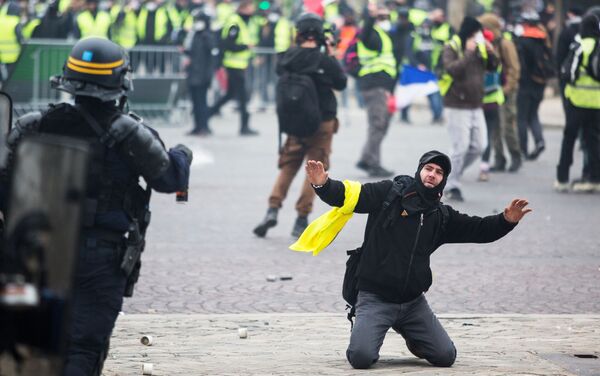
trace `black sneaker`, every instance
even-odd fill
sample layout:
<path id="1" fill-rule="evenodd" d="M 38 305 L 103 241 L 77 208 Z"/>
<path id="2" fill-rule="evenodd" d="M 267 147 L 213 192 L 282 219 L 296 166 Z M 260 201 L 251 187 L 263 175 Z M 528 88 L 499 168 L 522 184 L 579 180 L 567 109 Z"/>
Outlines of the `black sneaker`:
<path id="1" fill-rule="evenodd" d="M 253 230 L 254 234 L 259 237 L 265 237 L 268 229 L 277 225 L 277 220 L 278 208 L 269 208 L 265 217 L 261 223 Z"/>
<path id="2" fill-rule="evenodd" d="M 386 169 L 380 166 L 373 166 L 375 167 L 371 167 L 368 171 L 370 177 L 379 177 L 383 178 L 390 177 L 394 175 L 394 172 Z"/>
<path id="3" fill-rule="evenodd" d="M 460 190 L 461 189 L 455 188 L 451 188 L 445 195 L 445 197 L 449 200 L 453 201 L 462 202 L 464 201 L 464 199 Z"/>
<path id="4" fill-rule="evenodd" d="M 308 220 L 307 216 L 298 216 L 295 222 L 292 232 L 292 236 L 295 238 L 299 238 L 300 236 L 304 231 L 308 225 Z"/>
<path id="5" fill-rule="evenodd" d="M 371 167 L 370 165 L 363 161 L 359 161 L 358 163 L 357 161 L 356 167 L 366 172 L 369 172 L 369 170 Z"/>
<path id="6" fill-rule="evenodd" d="M 245 128 L 240 130 L 240 135 L 243 136 L 255 136 L 259 135 L 259 132 L 255 130 L 249 128 Z"/>
<path id="7" fill-rule="evenodd" d="M 535 150 L 531 153 L 527 155 L 527 159 L 532 161 L 537 159 L 541 153 L 545 150 L 545 146 L 543 145 L 538 145 Z"/>
<path id="8" fill-rule="evenodd" d="M 501 164 L 496 164 L 492 166 L 491 166 L 489 170 L 491 172 L 504 172 L 506 169 L 505 165 Z"/>
<path id="9" fill-rule="evenodd" d="M 515 173 L 521 168 L 522 164 L 521 160 L 520 159 L 516 159 L 514 160 L 513 160 L 509 168 L 508 167 L 508 172 L 513 173 Z"/>

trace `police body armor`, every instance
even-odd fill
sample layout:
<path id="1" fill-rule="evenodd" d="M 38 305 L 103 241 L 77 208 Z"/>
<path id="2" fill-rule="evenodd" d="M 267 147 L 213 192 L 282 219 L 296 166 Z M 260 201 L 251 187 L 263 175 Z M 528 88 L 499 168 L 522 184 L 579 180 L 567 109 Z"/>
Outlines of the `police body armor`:
<path id="1" fill-rule="evenodd" d="M 91 159 L 88 172 L 83 224 L 84 231 L 98 230 L 113 234 L 114 240 L 122 241 L 124 232 L 129 232 L 126 246 L 124 250 L 125 257 L 122 268 L 130 280 L 125 296 L 131 296 L 140 268 L 140 255 L 143 249 L 145 232 L 150 220 L 149 204 L 151 187 L 143 188 L 138 184 L 140 174 L 148 181 L 159 177 L 169 168 L 170 159 L 160 140 L 138 118 L 115 111 L 105 119 L 97 120 L 82 106 L 63 103 L 56 105 L 52 105 L 44 113 L 36 112 L 28 114 L 17 120 L 15 127 L 7 141 L 12 150 L 22 137 L 32 133 L 51 134 L 74 137 L 88 142 L 91 150 Z"/>

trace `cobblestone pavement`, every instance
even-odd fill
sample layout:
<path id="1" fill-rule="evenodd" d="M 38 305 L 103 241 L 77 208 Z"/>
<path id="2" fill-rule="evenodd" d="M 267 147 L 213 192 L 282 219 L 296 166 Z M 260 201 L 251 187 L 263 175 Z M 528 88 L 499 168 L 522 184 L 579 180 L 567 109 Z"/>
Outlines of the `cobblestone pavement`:
<path id="1" fill-rule="evenodd" d="M 252 116 L 251 125 L 260 131 L 260 136 L 242 138 L 237 135 L 238 117 L 227 108 L 211 125 L 215 135 L 210 138 L 194 138 L 184 135 L 188 127 L 160 127 L 159 131 L 168 145 L 185 142 L 195 151 L 189 202 L 184 205 L 176 205 L 173 196 L 155 194 L 153 198 L 153 221 L 150 228 L 140 281 L 133 298 L 126 301 L 124 313 L 262 313 L 343 312 L 344 306 L 341 296 L 341 283 L 346 259 L 345 250 L 359 246 L 363 235 L 364 216 L 355 216 L 332 245 L 317 257 L 287 250 L 293 240 L 290 234 L 295 215 L 294 205 L 304 173 L 296 179 L 281 212 L 278 226 L 271 230 L 265 239 L 258 239 L 252 233 L 253 227 L 262 219 L 267 207 L 267 199 L 277 173 L 277 123 L 273 111 Z M 512 233 L 495 243 L 486 245 L 445 245 L 431 258 L 435 281 L 427 296 L 436 313 L 600 313 L 600 243 L 599 230 L 600 195 L 557 194 L 552 189 L 561 138 L 561 130 L 554 128 L 545 130 L 547 149 L 536 162 L 527 162 L 518 174 L 494 174 L 488 183 L 477 182 L 478 165 L 471 167 L 465 174 L 463 191 L 467 201 L 452 206 L 469 214 L 486 215 L 498 212 L 515 196 L 529 199 L 534 210 Z M 431 114 L 417 108 L 412 113 L 415 125 L 402 125 L 395 119 L 383 144 L 383 165 L 399 173 L 414 174 L 419 155 L 433 148 L 447 152 L 450 145 L 445 127 L 426 124 Z M 359 109 L 340 114 L 340 130 L 334 139 L 331 174 L 333 178 L 368 181 L 365 174 L 355 168 L 366 133 L 366 115 Z M 580 177 L 581 155 L 577 150 L 571 176 Z M 291 276 L 293 280 L 268 282 L 267 275 Z M 322 203 L 316 201 L 313 218 L 329 209 Z"/>
<path id="2" fill-rule="evenodd" d="M 111 350 L 105 364 L 104 375 L 140 375 L 142 364 L 152 364 L 152 375 L 351 375 L 366 373 L 352 369 L 344 357 L 349 337 L 349 324 L 341 314 L 281 314 L 197 315 L 166 314 L 162 315 L 135 314 L 120 316 L 111 343 Z M 433 368 L 426 361 L 415 358 L 407 349 L 401 336 L 391 330 L 388 334 L 380 353 L 380 360 L 368 374 L 385 375 L 409 374 L 414 375 L 600 375 L 600 359 L 580 358 L 574 356 L 600 356 L 600 315 L 443 315 L 439 318 L 457 347 L 458 355 L 453 368 Z M 139 341 L 144 334 L 152 336 L 152 346 L 144 346 Z M 240 327 L 247 328 L 248 338 L 240 339 L 237 332 Z"/>

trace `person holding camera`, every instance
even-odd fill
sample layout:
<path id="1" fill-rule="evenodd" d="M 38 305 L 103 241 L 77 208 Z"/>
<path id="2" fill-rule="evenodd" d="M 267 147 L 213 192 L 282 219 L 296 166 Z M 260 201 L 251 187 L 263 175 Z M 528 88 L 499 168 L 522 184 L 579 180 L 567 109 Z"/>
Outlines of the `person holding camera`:
<path id="1" fill-rule="evenodd" d="M 388 177 L 394 174 L 381 166 L 380 148 L 389 126 L 391 115 L 388 110 L 387 103 L 396 83 L 397 67 L 393 49 L 393 42 L 389 34 L 391 27 L 390 14 L 388 8 L 369 3 L 368 10 L 363 29 L 360 34 L 357 49 L 358 56 L 361 67 L 358 74 L 358 84 L 366 105 L 369 125 L 366 143 L 363 148 L 362 155 L 356 167 L 365 171 L 372 177 Z"/>
<path id="2" fill-rule="evenodd" d="M 278 96 L 278 112 L 281 116 L 292 115 L 289 122 L 298 121 L 304 112 L 320 113 L 320 121 L 316 125 L 316 130 L 311 134 L 299 136 L 303 132 L 287 132 L 287 138 L 280 152 L 278 164 L 280 171 L 268 200 L 269 209 L 263 221 L 253 230 L 258 237 L 264 237 L 269 229 L 277 224 L 278 211 L 298 170 L 302 167 L 305 157 L 322 161 L 328 170 L 333 134 L 338 130 L 337 103 L 334 90 L 344 90 L 348 80 L 334 53 L 334 43 L 328 33 L 326 37 L 322 19 L 315 14 L 307 13 L 300 16 L 296 23 L 297 34 L 296 39 L 297 46 L 291 47 L 280 57 L 276 70 L 280 78 L 279 86 L 287 79 L 309 79 L 305 86 L 314 87 L 315 93 L 314 104 L 296 116 L 299 108 L 291 108 L 288 114 L 282 112 L 280 104 L 283 99 Z M 293 227 L 292 236 L 297 237 L 303 232 L 308 223 L 308 215 L 312 209 L 315 194 L 308 180 L 305 180 L 296 205 L 298 216 Z M 280 127 L 289 124 L 283 124 L 280 116 Z M 299 107 L 307 103 L 298 103 Z M 306 95 L 311 98 L 310 92 Z"/>

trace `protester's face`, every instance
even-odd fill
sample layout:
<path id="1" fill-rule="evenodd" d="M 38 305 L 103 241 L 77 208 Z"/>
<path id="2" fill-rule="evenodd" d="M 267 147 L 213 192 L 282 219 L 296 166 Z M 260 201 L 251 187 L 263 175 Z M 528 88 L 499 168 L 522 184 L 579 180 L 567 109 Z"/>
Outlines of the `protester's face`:
<path id="1" fill-rule="evenodd" d="M 428 163 L 423 166 L 420 172 L 420 177 L 422 182 L 425 187 L 429 188 L 433 188 L 439 185 L 442 181 L 444 177 L 444 172 L 442 168 L 438 165 L 434 163 Z"/>

